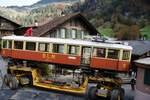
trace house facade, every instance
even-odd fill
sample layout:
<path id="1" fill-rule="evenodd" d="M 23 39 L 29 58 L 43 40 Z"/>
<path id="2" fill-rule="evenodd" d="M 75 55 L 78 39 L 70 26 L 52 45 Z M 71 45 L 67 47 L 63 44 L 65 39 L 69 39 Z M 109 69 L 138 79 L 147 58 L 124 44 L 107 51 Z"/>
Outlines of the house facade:
<path id="1" fill-rule="evenodd" d="M 149 60 L 150 62 L 150 57 L 145 58 L 141 59 L 135 61 L 135 63 L 138 67 L 138 69 L 136 81 L 136 85 L 135 96 L 134 100 L 149 100 L 150 98 L 150 64 Z"/>
<path id="2" fill-rule="evenodd" d="M 62 16 L 55 18 L 52 20 L 46 22 L 45 24 L 39 25 L 39 23 L 35 26 L 31 26 L 32 28 L 32 32 L 33 36 L 44 37 L 62 38 L 77 39 L 87 39 L 92 36 L 96 36 L 94 35 L 100 34 L 92 24 L 80 13 L 72 13 L 74 14 L 70 14 L 63 16 Z M 19 32 L 25 32 L 25 29 L 29 28 L 30 26 L 26 27 L 23 28 L 19 30 L 22 30 Z M 22 33 L 17 33 L 20 34 Z"/>
<path id="3" fill-rule="evenodd" d="M 61 38 L 65 38 L 80 39 L 85 39 L 86 37 L 86 36 L 90 35 L 90 33 L 88 29 L 86 27 L 82 21 L 79 20 L 81 19 L 71 19 L 67 21 L 62 24 L 56 28 L 52 30 L 45 34 L 41 35 L 42 36 L 50 37 Z"/>
<path id="4" fill-rule="evenodd" d="M 0 17 L 0 37 L 14 34 L 16 33 L 14 32 L 16 28 L 20 27 L 20 25 L 8 19 L 1 16 Z"/>

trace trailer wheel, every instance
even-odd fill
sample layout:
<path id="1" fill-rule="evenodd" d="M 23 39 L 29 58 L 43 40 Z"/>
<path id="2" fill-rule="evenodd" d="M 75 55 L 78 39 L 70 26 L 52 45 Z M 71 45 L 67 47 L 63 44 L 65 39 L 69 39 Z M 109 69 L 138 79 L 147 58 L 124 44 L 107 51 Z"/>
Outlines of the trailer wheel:
<path id="1" fill-rule="evenodd" d="M 109 100 L 121 100 L 121 94 L 119 89 L 114 89 L 113 91 L 112 89 L 111 95 L 111 99 Z"/>
<path id="2" fill-rule="evenodd" d="M 96 91 L 97 93 L 97 88 L 93 86 L 89 88 L 86 93 L 86 97 L 91 100 L 96 100 L 97 98 Z"/>
<path id="3" fill-rule="evenodd" d="M 124 100 L 125 92 L 123 88 L 120 88 L 120 92 L 121 100 Z"/>
<path id="4" fill-rule="evenodd" d="M 13 90 L 14 90 L 18 88 L 18 83 L 19 85 L 17 78 L 15 76 L 11 76 L 11 78 L 9 82 L 9 88 Z"/>
<path id="5" fill-rule="evenodd" d="M 3 80 L 6 85 L 8 85 L 9 80 L 10 82 L 11 75 L 9 74 L 5 74 L 4 76 L 4 80 Z"/>
<path id="6" fill-rule="evenodd" d="M 4 77 L 4 81 L 7 86 L 11 89 L 13 90 L 18 88 L 18 81 L 16 77 L 12 75 L 8 74 L 7 73 Z"/>

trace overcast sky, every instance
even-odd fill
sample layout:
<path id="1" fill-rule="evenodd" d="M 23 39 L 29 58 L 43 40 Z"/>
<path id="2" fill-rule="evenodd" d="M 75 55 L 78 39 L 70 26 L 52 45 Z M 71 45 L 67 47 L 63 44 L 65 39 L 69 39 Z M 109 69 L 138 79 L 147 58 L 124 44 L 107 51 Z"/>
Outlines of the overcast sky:
<path id="1" fill-rule="evenodd" d="M 38 2 L 36 1 L 41 1 L 39 0 L 0 0 L 0 6 L 16 6 L 17 5 L 18 6 L 31 5 L 34 3 Z"/>

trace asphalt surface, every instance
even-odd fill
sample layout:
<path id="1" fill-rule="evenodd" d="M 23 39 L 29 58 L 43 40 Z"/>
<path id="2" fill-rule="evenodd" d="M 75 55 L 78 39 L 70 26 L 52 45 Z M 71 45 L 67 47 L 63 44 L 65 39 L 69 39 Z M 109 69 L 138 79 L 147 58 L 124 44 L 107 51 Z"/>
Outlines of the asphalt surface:
<path id="1" fill-rule="evenodd" d="M 70 95 L 71 94 L 60 93 L 52 91 L 48 91 L 40 89 L 29 87 L 20 88 L 17 90 L 10 90 L 9 88 L 5 87 L 2 89 L 0 88 L 0 100 L 87 100 L 84 96 Z M 134 91 L 132 91 L 129 84 L 126 84 L 122 86 L 125 90 L 125 100 L 133 100 L 134 95 Z M 0 56 L 0 70 L 2 71 L 2 75 L 5 75 L 6 73 L 7 64 L 6 62 L 8 61 L 3 60 Z M 1 88 L 2 82 L 2 80 L 0 76 L 0 86 Z M 99 100 L 102 100 L 100 97 Z M 89 85 L 91 85 L 90 83 Z"/>

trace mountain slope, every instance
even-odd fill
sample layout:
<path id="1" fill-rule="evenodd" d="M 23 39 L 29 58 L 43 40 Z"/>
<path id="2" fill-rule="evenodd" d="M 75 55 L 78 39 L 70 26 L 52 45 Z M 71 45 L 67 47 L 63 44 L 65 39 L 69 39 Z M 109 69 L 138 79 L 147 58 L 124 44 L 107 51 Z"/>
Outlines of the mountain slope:
<path id="1" fill-rule="evenodd" d="M 12 20 L 13 20 L 21 24 L 27 26 L 25 25 L 29 25 L 33 24 L 32 25 L 36 22 L 40 23 L 42 22 L 46 22 L 44 21 L 49 20 L 53 18 L 61 15 L 61 13 L 68 10 L 71 5 L 72 7 L 73 2 L 70 1 L 72 1 L 72 0 L 71 0 L 42 0 L 30 6 L 24 6 L 20 7 L 16 6 L 2 7 L 0 7 L 0 15 Z M 74 0 L 73 1 L 75 1 L 77 0 Z"/>
<path id="2" fill-rule="evenodd" d="M 94 26 L 98 27 L 99 32 L 105 35 L 110 36 L 116 37 L 120 39 L 128 39 L 123 37 L 127 35 L 127 34 L 129 35 L 128 37 L 132 36 L 136 37 L 131 39 L 136 39 L 140 37 L 142 35 L 140 30 L 144 28 L 145 27 L 150 25 L 150 1 L 148 0 L 85 0 L 85 1 L 79 8 L 75 9 L 72 10 L 76 11 L 80 11 L 84 13 L 85 15 L 90 21 Z M 150 40 L 150 37 L 148 37 L 149 38 Z M 149 36 L 148 34 L 147 36 Z"/>
<path id="3" fill-rule="evenodd" d="M 78 1 L 76 0 L 42 0 L 38 2 L 32 5 L 34 5 L 45 4 L 57 2 L 69 2 Z"/>

